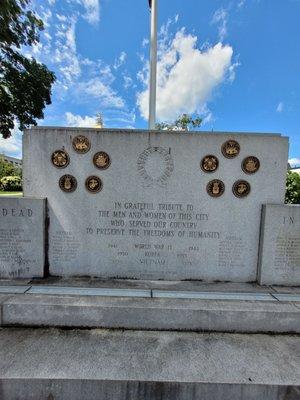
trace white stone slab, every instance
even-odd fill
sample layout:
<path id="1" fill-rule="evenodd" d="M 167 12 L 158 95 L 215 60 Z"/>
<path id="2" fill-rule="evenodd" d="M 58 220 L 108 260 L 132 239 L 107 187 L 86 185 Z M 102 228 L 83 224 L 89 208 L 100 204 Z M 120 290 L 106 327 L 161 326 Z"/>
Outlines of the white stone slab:
<path id="1" fill-rule="evenodd" d="M 24 192 L 26 196 L 44 196 L 48 198 L 50 222 L 49 235 L 49 252 L 50 274 L 62 276 L 88 275 L 109 278 L 157 279 L 179 280 L 184 279 L 222 280 L 237 282 L 255 281 L 257 273 L 257 261 L 261 205 L 267 202 L 283 203 L 284 199 L 288 148 L 288 139 L 277 135 L 265 135 L 203 132 L 199 133 L 174 133 L 120 130 L 106 130 L 66 128 L 48 128 L 40 127 L 24 133 Z M 51 154 L 58 149 L 65 149 L 70 157 L 70 164 L 64 169 L 55 168 L 51 162 Z M 221 152 L 222 144 L 229 139 L 235 139 L 240 145 L 240 155 L 233 159 L 225 158 Z M 219 169 L 213 173 L 204 173 L 200 167 L 200 161 L 206 154 L 213 154 L 219 158 Z M 241 167 L 242 160 L 251 154 L 260 159 L 260 169 L 253 175 L 244 174 Z M 232 186 L 238 179 L 246 179 L 251 185 L 251 193 L 244 199 L 235 197 L 232 192 Z M 91 148 L 86 154 L 77 154 L 72 147 L 72 139 L 79 134 L 84 135 L 90 140 Z M 77 180 L 77 189 L 72 193 L 65 193 L 59 188 L 58 181 L 63 174 L 74 175 Z M 206 193 L 207 183 L 213 179 L 221 179 L 225 185 L 225 192 L 221 197 L 213 198 Z M 106 151 L 111 159 L 111 166 L 105 170 L 98 170 L 93 164 L 93 155 L 99 151 Z M 103 189 L 97 194 L 89 193 L 85 187 L 85 179 L 91 175 L 97 175 L 102 179 Z"/>
<path id="2" fill-rule="evenodd" d="M 23 278 L 42 277 L 44 273 L 45 251 L 45 199 L 0 197 L 0 278 Z"/>
<path id="3" fill-rule="evenodd" d="M 261 242 L 259 262 L 259 280 L 260 284 L 267 284 L 290 285 L 295 286 L 300 285 L 300 205 L 284 205 L 268 204 L 263 206 L 261 233 Z"/>

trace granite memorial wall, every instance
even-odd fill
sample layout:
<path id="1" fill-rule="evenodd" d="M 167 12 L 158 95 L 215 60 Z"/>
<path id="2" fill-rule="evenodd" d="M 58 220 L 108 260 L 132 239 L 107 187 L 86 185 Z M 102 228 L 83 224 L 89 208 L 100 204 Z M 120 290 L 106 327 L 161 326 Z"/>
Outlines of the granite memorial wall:
<path id="1" fill-rule="evenodd" d="M 284 199 L 288 149 L 288 138 L 275 134 L 221 133 L 204 132 L 192 133 L 70 128 L 48 128 L 40 127 L 26 131 L 23 140 L 23 157 L 24 195 L 31 197 L 46 197 L 48 201 L 49 229 L 49 274 L 64 276 L 86 275 L 111 278 L 158 279 L 191 279 L 239 281 L 255 281 L 257 276 L 261 207 L 267 203 L 283 204 Z"/>

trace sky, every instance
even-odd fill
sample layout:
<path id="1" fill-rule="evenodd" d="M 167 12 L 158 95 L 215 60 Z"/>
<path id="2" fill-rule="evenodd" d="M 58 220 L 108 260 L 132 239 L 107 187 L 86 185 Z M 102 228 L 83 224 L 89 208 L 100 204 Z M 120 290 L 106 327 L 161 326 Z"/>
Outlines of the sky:
<path id="1" fill-rule="evenodd" d="M 289 156 L 291 164 L 300 164 L 300 129 L 299 125 L 300 103 L 300 0 L 158 0 L 158 58 L 157 121 L 172 122 L 182 113 L 199 114 L 203 120 L 200 130 L 279 133 L 290 137 L 290 151 Z M 148 107 L 149 48 L 150 13 L 147 0 L 31 0 L 32 7 L 45 23 L 40 43 L 32 48 L 23 49 L 24 54 L 46 64 L 56 75 L 57 79 L 52 91 L 52 104 L 45 109 L 45 119 L 38 121 L 38 125 L 51 126 L 93 127 L 98 113 L 102 114 L 105 127 L 147 129 Z M 9 140 L 0 139 L 0 153 L 21 157 L 21 134 L 16 128 Z"/>

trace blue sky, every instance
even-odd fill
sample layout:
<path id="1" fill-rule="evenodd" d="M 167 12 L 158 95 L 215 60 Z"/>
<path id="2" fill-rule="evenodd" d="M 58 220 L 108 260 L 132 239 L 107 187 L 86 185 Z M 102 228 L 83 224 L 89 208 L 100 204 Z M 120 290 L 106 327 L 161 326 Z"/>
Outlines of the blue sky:
<path id="1" fill-rule="evenodd" d="M 183 112 L 200 114 L 203 118 L 202 130 L 272 132 L 281 133 L 290 137 L 290 158 L 300 164 L 300 132 L 298 115 L 300 110 L 300 0 L 158 0 L 159 46 L 157 114 L 160 121 L 172 121 Z M 149 17 L 148 0 L 34 0 L 32 4 L 45 23 L 45 30 L 41 36 L 41 43 L 32 49 L 24 49 L 25 53 L 38 59 L 56 73 L 57 81 L 53 89 L 52 105 L 47 107 L 44 120 L 39 125 L 80 126 L 94 126 L 96 113 L 101 112 L 106 127 L 131 128 L 147 128 L 149 36 Z M 21 134 L 17 132 L 8 140 L 0 139 L 0 151 L 10 155 L 20 156 Z"/>

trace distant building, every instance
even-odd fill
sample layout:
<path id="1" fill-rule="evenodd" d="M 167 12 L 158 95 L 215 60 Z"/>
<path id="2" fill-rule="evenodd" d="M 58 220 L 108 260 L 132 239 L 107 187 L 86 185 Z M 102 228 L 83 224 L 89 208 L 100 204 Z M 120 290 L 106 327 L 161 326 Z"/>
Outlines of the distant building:
<path id="1" fill-rule="evenodd" d="M 4 154 L 0 154 L 0 158 L 2 158 L 8 163 L 12 164 L 16 167 L 21 169 L 22 167 L 22 160 L 14 157 L 7 156 Z"/>
<path id="2" fill-rule="evenodd" d="M 300 174 L 300 164 L 294 165 L 290 165 L 292 164 L 288 163 L 288 170 L 289 170 L 293 172 L 297 172 L 296 173 Z"/>

